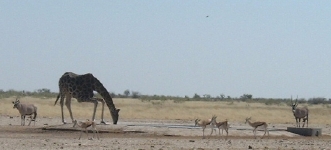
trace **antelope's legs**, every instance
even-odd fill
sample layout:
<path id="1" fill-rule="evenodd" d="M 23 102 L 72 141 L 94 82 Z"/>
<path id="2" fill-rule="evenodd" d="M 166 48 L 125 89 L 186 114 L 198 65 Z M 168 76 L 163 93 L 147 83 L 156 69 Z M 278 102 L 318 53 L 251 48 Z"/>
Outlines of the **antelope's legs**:
<path id="1" fill-rule="evenodd" d="M 79 139 L 80 141 L 82 134 L 84 131 L 82 128 Z M 88 139 L 88 136 L 87 129 L 85 128 L 85 132 L 87 136 Z"/>
<path id="2" fill-rule="evenodd" d="M 85 129 L 85 132 L 87 136 L 88 140 L 89 139 L 88 135 L 88 131 L 86 127 Z"/>
<path id="3" fill-rule="evenodd" d="M 24 126 L 25 124 L 25 116 L 23 115 L 21 115 L 21 126 Z"/>
<path id="4" fill-rule="evenodd" d="M 203 128 L 203 138 L 205 138 L 204 133 L 205 128 Z"/>
<path id="5" fill-rule="evenodd" d="M 215 130 L 214 125 L 210 124 L 209 127 L 211 128 L 211 132 L 210 137 L 212 135 L 213 131 L 214 129 L 216 134 L 217 134 L 216 129 Z"/>
<path id="6" fill-rule="evenodd" d="M 254 135 L 255 139 L 256 137 L 256 129 L 257 129 L 256 127 L 253 131 Z"/>
<path id="7" fill-rule="evenodd" d="M 268 128 L 265 128 L 265 132 L 263 136 L 265 136 L 267 132 L 268 132 L 268 137 L 269 135 L 269 131 L 266 129 Z"/>
<path id="8" fill-rule="evenodd" d="M 30 120 L 28 126 L 30 126 L 32 120 L 32 116 L 30 116 Z"/>
<path id="9" fill-rule="evenodd" d="M 93 133 L 94 133 L 93 136 L 94 139 L 95 135 L 96 133 L 97 135 L 98 141 L 99 139 L 99 133 L 97 129 L 95 127 Z"/>
<path id="10" fill-rule="evenodd" d="M 81 137 L 83 131 L 81 130 L 79 138 L 80 141 Z"/>
<path id="11" fill-rule="evenodd" d="M 224 129 L 226 132 L 228 137 L 228 130 L 226 129 Z M 219 130 L 219 136 L 220 134 L 220 128 Z M 222 134 L 223 136 L 223 128 L 222 130 Z"/>

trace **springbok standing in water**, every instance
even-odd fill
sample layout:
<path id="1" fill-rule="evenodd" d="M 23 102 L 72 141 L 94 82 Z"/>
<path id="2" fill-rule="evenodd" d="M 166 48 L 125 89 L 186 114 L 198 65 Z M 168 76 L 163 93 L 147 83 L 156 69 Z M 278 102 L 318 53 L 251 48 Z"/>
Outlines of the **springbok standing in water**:
<path id="1" fill-rule="evenodd" d="M 294 104 L 293 105 L 292 97 L 291 95 L 291 101 L 292 111 L 296 121 L 296 127 L 300 127 L 300 123 L 301 119 L 303 119 L 303 123 L 302 127 L 304 127 L 305 122 L 307 121 L 307 128 L 308 126 L 308 117 L 309 111 L 307 107 L 306 106 L 304 107 L 299 108 L 297 107 L 298 105 L 297 100 L 298 102 L 298 96 L 297 98 Z"/>

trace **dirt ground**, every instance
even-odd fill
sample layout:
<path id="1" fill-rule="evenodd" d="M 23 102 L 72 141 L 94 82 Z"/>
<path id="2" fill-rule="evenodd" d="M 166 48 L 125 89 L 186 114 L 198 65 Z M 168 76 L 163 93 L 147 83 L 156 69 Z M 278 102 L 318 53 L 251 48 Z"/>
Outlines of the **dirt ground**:
<path id="1" fill-rule="evenodd" d="M 199 127 L 194 127 L 194 121 L 172 120 L 119 120 L 118 125 L 96 125 L 99 131 L 100 141 L 96 137 L 91 141 L 84 133 L 79 141 L 80 129 L 75 127 L 70 123 L 63 125 L 60 118 L 38 118 L 35 127 L 32 122 L 30 126 L 20 126 L 20 117 L 16 116 L 0 116 L 1 120 L 0 127 L 0 149 L 13 149 L 17 150 L 22 149 L 104 149 L 153 149 L 157 150 L 174 149 L 248 149 L 252 146 L 252 149 L 331 149 L 331 129 L 326 125 L 310 125 L 311 127 L 322 128 L 322 136 L 318 137 L 305 137 L 290 133 L 285 131 L 287 126 L 295 126 L 291 124 L 277 124 L 269 125 L 269 130 L 270 136 L 260 139 L 264 132 L 258 130 L 258 138 L 254 138 L 251 127 L 246 124 L 237 122 L 230 122 L 229 136 L 226 138 L 226 134 L 220 135 L 214 133 L 210 136 L 211 129 L 207 128 L 205 131 L 206 138 L 202 139 L 202 129 Z M 93 137 L 93 133 L 88 133 L 89 138 Z M 26 125 L 29 123 L 26 120 Z"/>

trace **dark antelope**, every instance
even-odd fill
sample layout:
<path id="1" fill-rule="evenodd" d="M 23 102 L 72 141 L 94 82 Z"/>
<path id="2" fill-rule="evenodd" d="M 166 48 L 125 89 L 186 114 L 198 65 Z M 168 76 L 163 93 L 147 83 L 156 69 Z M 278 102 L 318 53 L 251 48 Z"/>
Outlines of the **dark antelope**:
<path id="1" fill-rule="evenodd" d="M 292 111 L 296 121 L 296 127 L 300 127 L 300 123 L 301 119 L 303 119 L 303 123 L 302 127 L 304 127 L 305 122 L 307 121 L 307 128 L 308 126 L 308 117 L 309 111 L 307 107 L 306 106 L 304 107 L 299 108 L 297 107 L 298 105 L 297 100 L 298 102 L 298 96 L 297 98 L 294 104 L 293 105 L 292 97 L 291 95 L 291 101 Z"/>

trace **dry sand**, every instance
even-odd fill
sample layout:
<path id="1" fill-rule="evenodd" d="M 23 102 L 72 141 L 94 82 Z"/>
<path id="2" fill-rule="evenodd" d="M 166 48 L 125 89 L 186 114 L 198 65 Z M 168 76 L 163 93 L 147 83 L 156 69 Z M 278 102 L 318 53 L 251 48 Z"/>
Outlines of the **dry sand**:
<path id="1" fill-rule="evenodd" d="M 100 140 L 94 139 L 90 141 L 84 133 L 81 140 L 78 139 L 80 133 L 79 128 L 73 128 L 71 124 L 62 125 L 61 118 L 38 118 L 35 127 L 32 122 L 31 126 L 20 126 L 20 117 L 3 115 L 1 116 L 0 141 L 1 145 L 0 149 L 25 149 L 109 149 L 153 149 L 157 150 L 174 149 L 247 149 L 251 147 L 254 149 L 331 149 L 331 129 L 326 125 L 320 125 L 312 124 L 311 127 L 315 127 L 322 128 L 323 135 L 319 137 L 304 137 L 284 131 L 287 126 L 293 126 L 293 124 L 269 124 L 270 134 L 269 138 L 260 138 L 263 133 L 262 131 L 257 131 L 259 136 L 256 140 L 253 136 L 252 129 L 246 124 L 238 122 L 231 122 L 228 139 L 225 135 L 219 136 L 217 129 L 217 133 L 202 139 L 202 129 L 198 127 L 194 127 L 193 121 L 173 120 L 119 120 L 118 125 L 97 125 L 100 132 Z M 205 132 L 206 136 L 210 134 L 211 129 L 207 128 Z M 92 137 L 93 133 L 89 133 L 88 136 Z"/>

